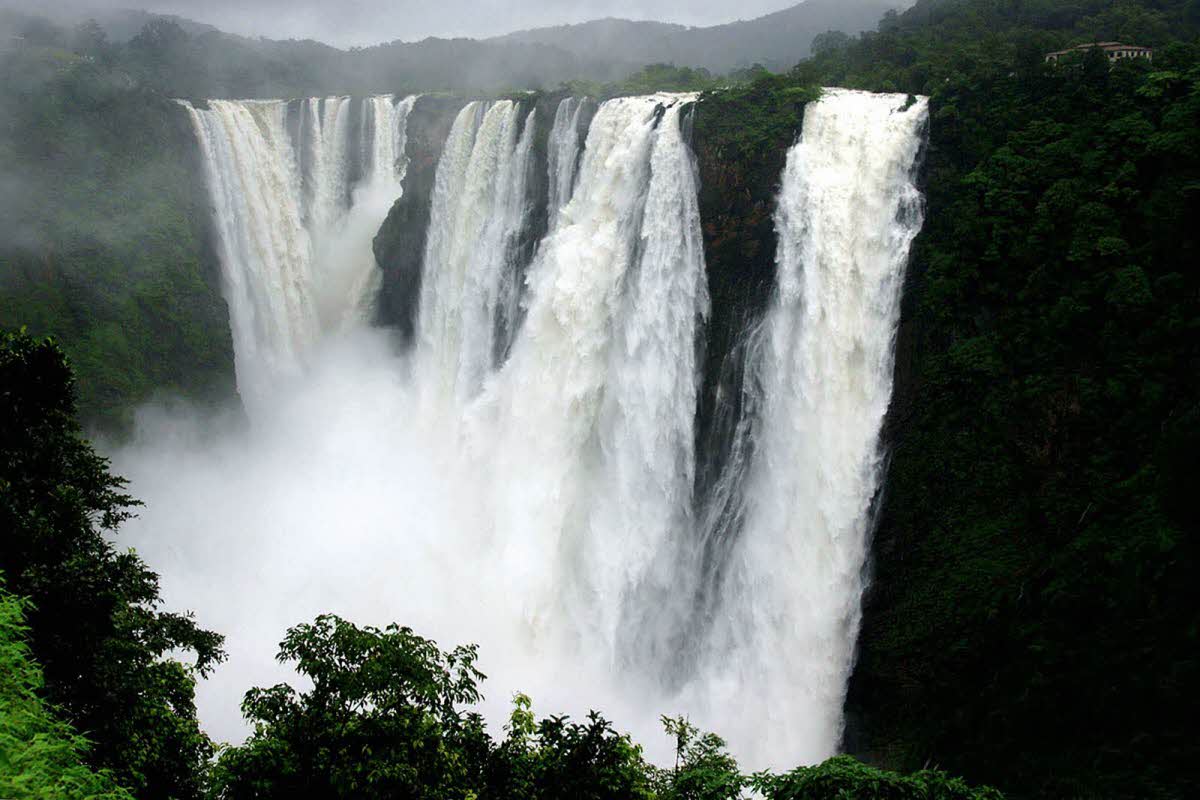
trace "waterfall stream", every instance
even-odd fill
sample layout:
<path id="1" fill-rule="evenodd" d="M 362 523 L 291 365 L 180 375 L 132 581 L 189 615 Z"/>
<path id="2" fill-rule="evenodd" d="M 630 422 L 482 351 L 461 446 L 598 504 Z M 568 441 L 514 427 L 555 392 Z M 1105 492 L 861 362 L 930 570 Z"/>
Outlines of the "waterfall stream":
<path id="1" fill-rule="evenodd" d="M 540 121 L 532 100 L 474 101 L 459 110 L 436 165 L 415 342 L 405 353 L 366 320 L 380 281 L 369 244 L 405 180 L 408 120 L 416 98 L 312 98 L 292 106 L 278 101 L 209 101 L 207 109 L 188 107 L 205 159 L 235 344 L 238 384 L 254 425 L 207 440 L 174 418 L 144 420 L 141 440 L 115 458 L 149 506 L 131 526 L 132 539 L 164 575 L 170 601 L 197 609 L 208 624 L 230 633 L 231 665 L 199 689 L 204 717 L 231 715 L 249 684 L 281 678 L 269 652 L 285 626 L 327 610 L 377 625 L 396 620 L 444 643 L 480 642 L 489 720 L 503 721 L 511 691 L 529 691 L 544 714 L 602 709 L 659 757 L 670 755 L 658 715 L 682 713 L 726 737 L 746 768 L 792 767 L 836 752 L 858 627 L 872 517 L 883 477 L 882 426 L 891 398 L 894 342 L 908 251 L 922 224 L 922 199 L 913 182 L 928 113 L 925 99 L 830 89 L 805 109 L 802 135 L 788 154 L 776 210 L 777 282 L 766 315 L 739 344 L 745 396 L 730 413 L 734 442 L 708 497 L 693 496 L 697 463 L 695 420 L 703 362 L 697 350 L 709 306 L 695 160 L 688 140 L 694 95 L 662 94 L 601 102 L 581 140 L 584 101 L 568 97 Z M 543 201 L 549 230 L 536 248 L 524 247 Z M 250 585 L 260 600 L 251 621 L 242 603 Z M 218 735 L 237 737 L 237 719 L 215 725 Z"/>
<path id="2" fill-rule="evenodd" d="M 720 702 L 737 705 L 744 713 L 729 736 L 750 743 L 772 763 L 817 761 L 833 753 L 842 735 L 842 710 L 857 637 L 873 503 L 881 484 L 883 456 L 879 436 L 891 396 L 894 342 L 908 251 L 922 224 L 922 199 L 913 179 L 928 108 L 924 98 L 906 106 L 907 96 L 830 89 L 806 109 L 801 138 L 788 154 L 775 219 L 778 241 L 776 289 L 767 317 L 750 348 L 758 417 L 753 423 L 754 453 L 744 480 L 742 529 L 729 555 L 712 652 Z"/>
<path id="3" fill-rule="evenodd" d="M 363 182 L 351 187 L 350 97 L 312 98 L 302 101 L 297 142 L 288 129 L 288 104 L 283 101 L 209 101 L 207 110 L 184 102 L 201 146 L 213 208 L 226 300 L 229 305 L 239 391 L 249 409 L 256 408 L 278 378 L 299 375 L 309 350 L 325 329 L 365 320 L 378 287 L 378 271 L 369 241 L 402 191 L 406 123 L 416 97 L 395 103 L 390 95 L 366 100 L 373 136 L 371 169 Z"/>

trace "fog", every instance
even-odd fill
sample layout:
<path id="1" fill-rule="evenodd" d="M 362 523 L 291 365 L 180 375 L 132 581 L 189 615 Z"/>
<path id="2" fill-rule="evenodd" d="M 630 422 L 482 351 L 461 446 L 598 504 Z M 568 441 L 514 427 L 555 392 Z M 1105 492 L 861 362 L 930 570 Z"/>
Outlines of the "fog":
<path id="1" fill-rule="evenodd" d="M 140 411 L 135 441 L 110 451 L 116 472 L 130 478 L 130 490 L 146 504 L 121 530 L 119 543 L 133 547 L 161 576 L 167 606 L 196 609 L 200 625 L 224 633 L 230 658 L 197 687 L 198 708 L 206 730 L 218 740 L 239 742 L 248 731 L 238 708 L 247 688 L 285 682 L 303 686 L 289 666 L 272 661 L 286 628 L 330 611 L 362 624 L 400 623 L 438 641 L 444 650 L 463 643 L 480 644 L 485 698 L 481 708 L 498 736 L 516 690 L 531 694 L 539 714 L 568 713 L 577 718 L 595 707 L 646 745 L 650 754 L 664 760 L 671 750 L 657 717 L 683 710 L 654 690 L 616 681 L 608 664 L 596 662 L 575 643 L 538 633 L 525 624 L 519 580 L 498 566 L 481 505 L 483 471 L 453 430 L 423 426 L 406 359 L 396 355 L 385 333 L 360 328 L 322 341 L 305 376 L 280 383 L 250 422 L 238 407 L 214 414 L 180 406 L 151 406 Z"/>
<path id="2" fill-rule="evenodd" d="M 229 32 L 277 39 L 310 38 L 343 47 L 369 45 L 398 39 L 410 41 L 431 37 L 487 37 L 530 28 L 581 22 L 606 17 L 652 20 L 700 26 L 756 17 L 796 4 L 787 0 L 745 0 L 734 5 L 724 0 L 447 0 L 437 3 L 411 0 L 343 0 L 333 3 L 316 0 L 152 0 L 125 2 L 121 0 L 59 0 L 35 6 L 44 13 L 52 8 L 92 10 L 134 7 L 157 13 L 173 14 L 213 25 Z"/>

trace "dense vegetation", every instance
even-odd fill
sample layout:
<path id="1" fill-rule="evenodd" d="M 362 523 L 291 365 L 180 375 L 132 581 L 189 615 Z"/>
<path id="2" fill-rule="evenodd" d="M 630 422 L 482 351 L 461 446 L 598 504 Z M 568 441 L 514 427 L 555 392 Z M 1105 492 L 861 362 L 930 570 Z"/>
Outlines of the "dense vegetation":
<path id="1" fill-rule="evenodd" d="M 926 171 L 927 223 L 916 244 L 898 356 L 897 395 L 889 430 L 893 457 L 874 558 L 875 588 L 869 599 L 852 696 L 850 746 L 899 769 L 934 763 L 1021 796 L 1174 797 L 1200 782 L 1200 752 L 1196 737 L 1198 664 L 1197 515 L 1189 494 L 1200 482 L 1200 239 L 1200 4 L 1167 0 L 1141 2 L 924 0 L 860 39 L 828 36 L 819 55 L 789 76 L 799 86 L 822 84 L 929 94 L 932 114 Z M 1096 51 L 1056 66 L 1044 63 L 1045 52 L 1096 39 L 1155 46 L 1154 59 L 1108 64 Z"/>
<path id="2" fill-rule="evenodd" d="M 0 54 L 0 240 L 0 324 L 60 335 L 78 370 L 81 395 L 88 421 L 121 422 L 133 404 L 158 391 L 176 391 L 200 398 L 232 390 L 232 349 L 225 306 L 220 294 L 216 257 L 207 246 L 208 205 L 198 156 L 185 112 L 167 99 L 136 84 L 102 57 L 102 41 L 82 30 L 74 40 Z"/>
<path id="3" fill-rule="evenodd" d="M 10 800 L 130 800 L 130 795 L 118 786 L 109 773 L 96 773 L 82 762 L 89 744 L 58 717 L 39 694 L 44 686 L 41 670 L 33 660 L 24 639 L 28 629 L 24 623 L 25 603 L 0 587 L 0 795 Z"/>
<path id="4" fill-rule="evenodd" d="M 791 72 L 728 89 L 704 72 L 655 67 L 627 81 L 576 85 L 596 96 L 666 88 L 707 90 L 694 124 L 713 314 L 708 333 L 709 399 L 732 374 L 723 361 L 768 294 L 773 268 L 772 200 L 782 161 L 816 85 L 929 94 L 932 124 L 924 174 L 928 221 L 916 244 L 899 340 L 896 395 L 888 430 L 892 456 L 849 712 L 846 746 L 871 761 L 906 771 L 933 764 L 1023 797 L 1173 797 L 1200 783 L 1196 736 L 1200 591 L 1196 589 L 1198 516 L 1187 493 L 1200 483 L 1200 242 L 1200 4 L 1194 0 L 924 0 L 859 38 L 831 32 L 815 41 L 816 57 Z M 94 409 L 107 409 L 159 386 L 207 380 L 197 363 L 228 374 L 228 332 L 201 253 L 186 177 L 165 156 L 183 120 L 140 83 L 188 78 L 250 94 L 345 90 L 302 72 L 316 43 L 208 65 L 205 36 L 163 28 L 116 50 L 92 37 L 7 56 L 0 146 L 6 189 L 4 198 L 38 197 L 37 203 L 0 204 L 0 226 L 32 234 L 2 252 L 0 320 L 63 333 Z M 478 796 L 552 797 L 565 765 L 600 769 L 627 796 L 732 797 L 754 785 L 777 797 L 940 796 L 920 773 L 904 779 L 842 760 L 782 776 L 741 777 L 716 741 L 671 721 L 680 742 L 681 770 L 665 778 L 603 720 L 537 722 L 520 699 L 505 739 L 492 742 L 468 713 L 436 698 L 464 674 L 475 692 L 477 675 L 408 630 L 367 630 L 324 617 L 290 632 L 281 652 L 329 691 L 260 690 L 247 697 L 257 732 L 245 746 L 223 751 L 211 779 L 227 797 L 264 796 L 320 774 L 333 795 L 420 779 L 447 796 L 466 786 Z M 194 794 L 207 747 L 194 733 L 188 670 L 157 659 L 165 650 L 150 621 L 99 611 L 83 645 L 52 610 L 49 580 L 106 577 L 116 551 L 97 557 L 93 542 L 83 562 L 63 549 L 37 570 L 12 569 L 7 547 L 0 556 L 11 590 L 33 597 L 31 648 L 46 669 L 45 696 L 96 743 L 88 763 L 109 767 L 142 796 L 152 796 L 135 747 L 121 739 L 101 710 L 75 698 L 58 660 L 75 653 L 89 661 L 83 698 L 110 679 L 131 693 L 147 673 L 102 669 L 123 635 L 137 638 L 142 666 L 171 675 L 170 734 L 185 741 L 172 767 Z M 5 346 L 59 375 L 7 437 L 45 414 L 74 442 L 64 376 L 44 348 L 18 336 Z M 43 471 L 31 498 L 120 512 L 119 487 L 94 476 L 83 488 Z M 1113 39 L 1156 47 L 1154 58 L 1110 65 L 1093 53 L 1048 66 L 1043 54 L 1080 42 Z M 414 675 L 404 697 L 382 695 L 377 669 Z M 116 589 L 100 597 L 154 598 L 142 566 L 139 589 Z M 342 672 L 308 653 L 354 651 Z M 720 438 L 716 422 L 701 407 L 701 436 Z M 4 439 L 5 454 L 35 447 L 29 439 Z M 18 521 L 40 520 L 30 499 Z M 14 216 L 41 208 L 44 220 Z"/>
<path id="5" fill-rule="evenodd" d="M 158 578 L 133 552 L 117 550 L 109 538 L 136 503 L 122 492 L 123 481 L 109 474 L 106 463 L 78 433 L 72 376 L 61 351 L 53 343 L 37 341 L 25 334 L 2 333 L 0 340 L 0 529 L 3 533 L 0 568 L 9 592 L 28 600 L 29 647 L 44 671 L 43 699 L 61 709 L 67 720 L 94 743 L 86 758 L 92 767 L 110 769 L 122 785 L 143 797 L 198 797 L 202 787 L 198 778 L 213 748 L 198 726 L 193 701 L 194 680 L 221 659 L 222 637 L 199 628 L 188 616 L 160 611 Z M 170 658 L 190 651 L 196 659 L 192 666 Z"/>
<path id="6" fill-rule="evenodd" d="M 743 775 L 718 736 L 700 733 L 684 719 L 663 719 L 676 744 L 677 763 L 667 770 L 645 762 L 640 748 L 595 711 L 579 722 L 559 716 L 536 719 L 529 698 L 518 694 L 504 737 L 496 741 L 470 706 L 482 699 L 476 647 L 463 645 L 447 652 L 405 627 L 363 628 L 329 614 L 289 630 L 278 653 L 310 682 L 305 692 L 284 684 L 247 691 L 242 710 L 255 729 L 245 744 L 215 751 L 197 725 L 193 703 L 194 680 L 221 658 L 221 637 L 198 628 L 189 617 L 159 611 L 157 577 L 131 552 L 119 552 L 108 540 L 135 502 L 121 493 L 122 483 L 80 435 L 74 414 L 71 372 L 60 348 L 20 332 L 0 337 L 0 524 L 8 533 L 0 559 L 0 572 L 10 583 L 0 590 L 0 791 L 16 799 L 159 798 L 469 798 L 505 800 L 734 800 L 752 789 L 766 797 L 811 800 L 850 796 L 903 800 L 1000 800 L 994 789 L 973 789 L 941 772 L 925 771 L 907 777 L 870 768 L 844 757 L 782 775 Z M 194 667 L 170 659 L 183 650 L 196 654 Z"/>

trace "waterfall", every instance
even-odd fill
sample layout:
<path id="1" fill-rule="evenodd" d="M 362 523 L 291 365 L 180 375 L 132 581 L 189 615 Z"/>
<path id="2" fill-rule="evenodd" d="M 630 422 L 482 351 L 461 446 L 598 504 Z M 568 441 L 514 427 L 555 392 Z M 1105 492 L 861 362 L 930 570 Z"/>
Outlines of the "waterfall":
<path id="1" fill-rule="evenodd" d="M 506 100 L 493 103 L 473 102 L 464 107 L 455 120 L 436 173 L 418 324 L 418 356 L 424 388 L 433 393 L 433 401 L 443 408 L 448 400 L 466 401 L 477 394 L 507 348 L 515 329 L 520 274 L 516 256 L 518 239 L 528 216 L 526 189 L 535 125 L 534 113 L 523 116 L 517 103 Z"/>
<path id="2" fill-rule="evenodd" d="M 410 96 L 398 102 L 389 94 L 364 99 L 362 130 L 370 143 L 361 156 L 366 171 L 352 191 L 349 208 L 324 235 L 316 238 L 321 263 L 329 266 L 323 271 L 326 287 L 322 293 L 328 305 L 324 318 L 336 325 L 364 323 L 372 317 L 382 278 L 375 260 L 372 241 L 392 205 L 403 194 L 403 181 L 407 171 L 407 120 L 418 97 Z"/>
<path id="3" fill-rule="evenodd" d="M 624 625 L 652 628 L 661 622 L 655 615 L 627 611 L 647 587 L 662 588 L 661 570 L 686 526 L 692 460 L 691 439 L 697 376 L 695 358 L 696 323 L 707 307 L 692 155 L 680 132 L 680 109 L 692 97 L 661 95 L 610 100 L 602 105 L 592 122 L 575 191 L 528 272 L 528 313 L 502 371 L 488 384 L 477 411 L 481 422 L 471 445 L 491 471 L 490 515 L 500 570 L 516 592 L 530 637 L 545 647 L 561 646 L 596 664 L 615 665 L 629 660 L 621 647 Z"/>
<path id="4" fill-rule="evenodd" d="M 308 229 L 303 224 L 299 173 L 286 127 L 286 104 L 279 101 L 210 101 L 208 111 L 185 104 L 200 142 L 213 210 L 223 274 L 224 294 L 229 307 L 238 387 L 248 405 L 259 399 L 274 376 L 291 374 L 298 371 L 303 355 L 319 331 L 313 285 L 312 245 Z"/>
<path id="5" fill-rule="evenodd" d="M 327 98 L 309 98 L 304 103 L 303 137 L 306 150 L 307 178 L 306 211 L 310 229 L 320 235 L 327 235 L 330 230 L 345 214 L 348 203 L 349 116 L 350 97 L 331 97 Z"/>
<path id="6" fill-rule="evenodd" d="M 529 690 L 545 710 L 575 714 L 601 707 L 659 756 L 668 756 L 658 716 L 681 713 L 725 737 L 749 769 L 812 763 L 836 752 L 858 627 L 871 522 L 884 471 L 880 437 L 892 390 L 893 348 L 908 250 L 922 223 L 922 198 L 912 182 L 927 116 L 927 100 L 830 89 L 805 109 L 802 136 L 789 151 L 774 217 L 778 239 L 776 287 L 766 309 L 728 359 L 731 394 L 717 410 L 726 454 L 711 460 L 716 477 L 697 481 L 698 346 L 709 307 L 695 161 L 687 136 L 694 95 L 623 97 L 601 103 L 579 142 L 583 100 L 563 101 L 543 128 L 548 164 L 536 164 L 539 119 L 526 100 L 471 101 L 456 115 L 435 170 L 414 349 L 398 356 L 386 335 L 362 323 L 379 276 L 369 246 L 405 176 L 407 120 L 415 98 L 374 97 L 353 110 L 347 98 L 308 99 L 293 106 L 293 136 L 282 101 L 211 101 L 207 109 L 188 108 L 202 147 L 217 225 L 241 391 L 248 399 L 272 393 L 248 446 L 190 447 L 130 468 L 136 487 L 151 485 L 140 547 L 160 549 L 156 509 L 184 509 L 169 551 L 240 632 L 247 621 L 228 563 L 264 598 L 263 634 L 229 640 L 271 666 L 270 638 L 308 613 L 340 608 L 373 625 L 399 621 L 447 642 L 479 642 L 494 702 L 483 710 L 492 721 L 504 719 L 510 691 Z M 549 230 L 530 256 L 532 199 L 549 178 Z M 221 554 L 211 574 L 195 575 L 213 552 Z M 241 498 L 214 510 L 211 497 Z"/>
<path id="7" fill-rule="evenodd" d="M 406 152 L 407 138 L 407 121 L 418 96 L 410 96 L 397 103 L 392 95 L 382 95 L 365 99 L 362 108 L 362 139 L 363 161 L 367 166 L 365 185 L 384 185 L 393 191 L 402 184 L 407 169 L 408 159 Z"/>
<path id="8" fill-rule="evenodd" d="M 581 116 L 587 101 L 583 98 L 568 97 L 559 102 L 547 146 L 548 172 L 548 212 L 550 228 L 552 229 L 563 206 L 570 200 L 578 165 L 580 141 L 579 128 Z"/>
<path id="9" fill-rule="evenodd" d="M 883 477 L 880 433 L 892 392 L 893 352 L 904 275 L 910 246 L 922 223 L 922 197 L 912 181 L 928 110 L 925 98 L 906 105 L 906 96 L 829 89 L 805 111 L 802 137 L 788 154 L 775 221 L 778 235 L 777 290 L 753 350 L 759 411 L 753 460 L 747 477 L 745 517 L 723 589 L 724 622 L 715 632 L 716 684 L 728 690 L 721 700 L 741 708 L 745 723 L 730 730 L 730 737 L 777 764 L 813 762 L 833 754 L 842 734 L 842 710 L 858 632 L 873 505 Z"/>
<path id="10" fill-rule="evenodd" d="M 406 122 L 415 97 L 395 104 L 390 96 L 368 98 L 372 124 L 372 167 L 363 181 L 351 188 L 350 97 L 312 98 L 302 101 L 298 143 L 288 134 L 286 101 L 209 101 L 205 110 L 184 102 L 200 144 L 212 204 L 226 300 L 229 305 L 239 392 L 251 407 L 280 379 L 300 373 L 308 351 L 323 333 L 365 316 L 378 286 L 378 271 L 369 245 L 392 202 L 402 193 Z"/>

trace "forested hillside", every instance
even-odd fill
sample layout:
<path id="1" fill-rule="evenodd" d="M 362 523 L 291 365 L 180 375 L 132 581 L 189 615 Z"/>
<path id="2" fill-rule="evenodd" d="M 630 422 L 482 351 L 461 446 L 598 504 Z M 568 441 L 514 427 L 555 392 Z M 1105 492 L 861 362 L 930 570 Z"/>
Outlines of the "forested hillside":
<path id="1" fill-rule="evenodd" d="M 232 390 L 232 354 L 227 315 L 219 287 L 219 266 L 208 235 L 210 223 L 203 174 L 187 118 L 171 100 L 141 85 L 107 56 L 107 46 L 96 29 L 84 28 L 71 35 L 48 27 L 45 34 L 62 39 L 0 53 L 0 266 L 0 324 L 59 334 L 68 345 L 79 375 L 88 418 L 115 421 L 130 411 L 130 404 L 159 390 L 179 391 L 201 399 L 226 394 Z"/>
<path id="2" fill-rule="evenodd" d="M 1197 781 L 1197 583 L 1197 521 L 1188 493 L 1200 483 L 1196 445 L 1200 435 L 1200 240 L 1200 5 L 1194 2 L 990 2 L 925 0 L 867 36 L 833 45 L 792 72 L 793 81 L 926 93 L 933 99 L 926 173 L 927 221 L 914 253 L 898 356 L 897 391 L 890 420 L 891 469 L 874 551 L 875 588 L 870 592 L 852 696 L 848 745 L 893 765 L 935 763 L 996 784 L 1018 796 L 1177 797 Z M 1111 64 L 1094 52 L 1052 67 L 1043 53 L 1098 39 L 1154 46 L 1154 59 Z"/>
<path id="3" fill-rule="evenodd" d="M 706 27 L 696 27 L 615 19 L 524 31 L 497 38 L 497 42 L 534 43 L 558 47 L 590 60 L 623 63 L 636 68 L 649 63 L 670 63 L 682 66 L 703 68 L 719 73 L 759 63 L 774 71 L 785 71 L 810 54 L 810 45 L 817 36 L 831 30 L 853 33 L 874 29 L 879 19 L 886 11 L 902 7 L 903 3 L 881 0 L 847 3 L 836 0 L 807 0 L 803 3 L 759 18 Z"/>

